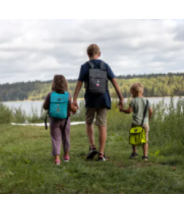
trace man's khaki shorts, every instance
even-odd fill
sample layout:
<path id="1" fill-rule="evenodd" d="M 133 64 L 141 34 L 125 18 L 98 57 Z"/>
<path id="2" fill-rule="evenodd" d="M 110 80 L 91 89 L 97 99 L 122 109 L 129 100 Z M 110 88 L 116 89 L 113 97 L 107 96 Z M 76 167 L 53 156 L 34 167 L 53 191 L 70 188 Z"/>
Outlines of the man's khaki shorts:
<path id="1" fill-rule="evenodd" d="M 86 108 L 85 116 L 86 118 L 86 123 L 90 125 L 92 124 L 95 117 L 95 112 L 96 114 L 96 120 L 95 124 L 98 126 L 107 126 L 107 113 L 108 109 L 104 108 Z"/>

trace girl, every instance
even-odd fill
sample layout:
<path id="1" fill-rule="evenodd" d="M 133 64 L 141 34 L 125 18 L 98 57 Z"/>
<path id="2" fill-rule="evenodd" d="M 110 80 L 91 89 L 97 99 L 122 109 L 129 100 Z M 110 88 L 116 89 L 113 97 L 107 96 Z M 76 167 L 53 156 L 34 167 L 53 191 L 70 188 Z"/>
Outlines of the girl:
<path id="1" fill-rule="evenodd" d="M 66 125 L 66 119 L 58 119 L 50 117 L 50 131 L 52 143 L 52 155 L 55 156 L 55 164 L 59 166 L 61 162 L 60 158 L 61 142 L 61 138 L 62 140 L 64 153 L 63 160 L 68 163 L 69 159 L 70 139 L 69 137 L 70 133 L 70 112 L 76 113 L 76 109 L 71 103 L 71 96 L 69 93 L 68 112 L 68 120 Z M 64 76 L 62 75 L 55 75 L 52 84 L 52 92 L 48 93 L 48 96 L 47 94 L 43 107 L 46 111 L 47 110 L 49 109 L 51 93 L 55 92 L 59 94 L 63 94 L 68 91 L 68 84 Z"/>

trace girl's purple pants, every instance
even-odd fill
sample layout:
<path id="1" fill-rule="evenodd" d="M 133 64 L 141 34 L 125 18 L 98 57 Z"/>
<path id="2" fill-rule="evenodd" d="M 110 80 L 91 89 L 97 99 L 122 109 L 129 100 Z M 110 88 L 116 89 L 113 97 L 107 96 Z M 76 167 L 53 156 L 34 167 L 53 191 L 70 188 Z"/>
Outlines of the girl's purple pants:
<path id="1" fill-rule="evenodd" d="M 70 118 L 68 118 L 68 121 L 65 129 L 64 130 L 65 122 L 67 120 L 63 119 L 59 120 L 58 119 L 50 118 L 50 131 L 52 143 L 52 155 L 60 155 L 61 147 L 61 139 L 62 141 L 62 142 L 64 153 L 67 152 L 69 152 L 70 146 Z"/>

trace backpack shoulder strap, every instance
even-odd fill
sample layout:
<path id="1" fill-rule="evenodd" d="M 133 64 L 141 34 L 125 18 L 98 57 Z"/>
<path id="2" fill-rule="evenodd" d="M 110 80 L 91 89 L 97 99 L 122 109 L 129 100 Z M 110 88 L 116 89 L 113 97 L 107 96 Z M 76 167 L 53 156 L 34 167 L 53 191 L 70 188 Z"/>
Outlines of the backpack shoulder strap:
<path id="1" fill-rule="evenodd" d="M 102 60 L 100 64 L 100 69 L 103 70 L 107 70 L 104 62 Z"/>
<path id="2" fill-rule="evenodd" d="M 88 63 L 92 69 L 95 67 L 94 63 L 92 61 L 88 61 Z"/>
<path id="3" fill-rule="evenodd" d="M 143 125 L 143 123 L 146 116 L 148 105 L 148 100 L 146 98 L 146 105 L 144 109 L 143 118 L 141 125 L 142 127 Z"/>
<path id="4" fill-rule="evenodd" d="M 45 121 L 45 128 L 47 131 L 47 117 L 49 114 L 49 112 L 47 112 L 45 116 L 44 123 Z"/>

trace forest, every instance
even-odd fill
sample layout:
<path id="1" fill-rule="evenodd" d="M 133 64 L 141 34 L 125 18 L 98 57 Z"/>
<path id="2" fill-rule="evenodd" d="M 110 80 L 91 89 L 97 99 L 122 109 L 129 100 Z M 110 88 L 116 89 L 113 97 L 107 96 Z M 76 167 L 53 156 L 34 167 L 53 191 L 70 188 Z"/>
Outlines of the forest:
<path id="1" fill-rule="evenodd" d="M 142 83 L 144 87 L 144 96 L 149 97 L 153 97 L 176 96 L 184 96 L 184 73 L 169 73 L 167 74 L 157 74 L 141 75 L 137 75 L 117 76 L 117 80 L 119 84 L 121 90 L 124 97 L 130 97 L 129 89 L 132 84 L 136 82 Z M 51 91 L 51 80 L 49 81 L 39 81 L 19 82 L 10 84 L 8 83 L 4 84 L 0 84 L 0 101 L 12 101 L 35 100 L 43 100 L 47 94 L 47 93 Z M 75 87 L 77 80 L 68 80 L 69 92 L 73 95 Z M 111 83 L 109 81 L 109 89 L 110 93 L 113 98 L 117 97 L 116 93 Z M 83 98 L 85 91 L 84 86 L 79 94 L 79 98 Z"/>

